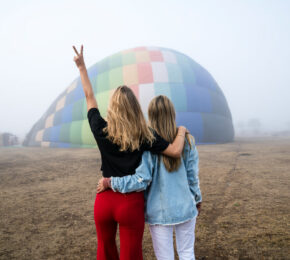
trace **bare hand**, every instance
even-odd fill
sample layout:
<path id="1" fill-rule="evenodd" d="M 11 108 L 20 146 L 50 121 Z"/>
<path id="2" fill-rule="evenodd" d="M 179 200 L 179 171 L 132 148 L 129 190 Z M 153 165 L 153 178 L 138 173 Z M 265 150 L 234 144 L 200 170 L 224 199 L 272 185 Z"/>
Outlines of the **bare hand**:
<path id="1" fill-rule="evenodd" d="M 84 61 L 83 54 L 83 45 L 81 45 L 80 54 L 77 50 L 75 46 L 73 46 L 74 52 L 75 50 L 76 56 L 75 55 L 74 60 L 78 69 L 81 69 L 86 68 Z"/>
<path id="2" fill-rule="evenodd" d="M 104 180 L 103 176 L 99 181 L 97 187 L 97 193 L 103 192 L 106 188 L 105 188 L 103 184 L 103 178 Z"/>
<path id="3" fill-rule="evenodd" d="M 182 126 L 179 126 L 178 129 L 178 134 L 186 135 L 184 134 L 188 133 L 189 133 L 189 132 L 186 127 Z"/>
<path id="4" fill-rule="evenodd" d="M 196 204 L 196 207 L 198 211 L 198 216 L 199 216 L 201 211 L 201 207 L 202 203 L 200 202 Z"/>

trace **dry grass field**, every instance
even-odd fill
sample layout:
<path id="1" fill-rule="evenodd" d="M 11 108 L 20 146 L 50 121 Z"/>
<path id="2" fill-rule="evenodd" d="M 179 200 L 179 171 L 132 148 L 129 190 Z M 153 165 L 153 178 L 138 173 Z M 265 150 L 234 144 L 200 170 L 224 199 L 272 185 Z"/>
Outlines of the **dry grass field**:
<path id="1" fill-rule="evenodd" d="M 290 259 L 290 231 L 289 224 L 290 202 L 289 186 L 290 168 L 290 138 L 275 137 L 264 139 L 240 139 L 233 143 L 218 145 L 206 145 L 198 146 L 200 157 L 200 177 L 203 200 L 202 212 L 197 221 L 195 250 L 197 259 Z M 96 185 L 100 175 L 100 159 L 98 151 L 93 149 L 8 148 L 0 148 L 0 259 L 25 259 L 29 260 L 52 259 L 95 259 L 97 241 L 96 236 L 93 215 Z M 146 227 L 144 236 L 143 249 L 145 260 L 155 259 L 148 228 Z"/>

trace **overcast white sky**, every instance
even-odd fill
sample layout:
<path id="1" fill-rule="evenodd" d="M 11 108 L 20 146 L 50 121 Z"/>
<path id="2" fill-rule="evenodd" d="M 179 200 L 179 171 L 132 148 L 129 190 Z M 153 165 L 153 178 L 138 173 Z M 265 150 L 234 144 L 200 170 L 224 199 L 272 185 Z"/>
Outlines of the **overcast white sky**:
<path id="1" fill-rule="evenodd" d="M 227 98 L 235 124 L 254 118 L 259 118 L 266 129 L 275 130 L 283 130 L 290 126 L 290 0 L 198 0 L 152 0 L 140 1 L 118 0 L 94 1 L 84 0 L 80 1 L 66 0 L 62 1 L 16 0 L 7 1 L 1 0 L 0 19 L 0 132 L 8 131 L 23 137 L 57 97 L 79 73 L 72 60 L 74 54 L 71 46 L 83 43 L 85 47 L 85 58 L 88 67 L 107 56 L 124 49 L 140 46 L 157 46 L 175 49 L 188 55 L 208 70 L 216 80 Z"/>

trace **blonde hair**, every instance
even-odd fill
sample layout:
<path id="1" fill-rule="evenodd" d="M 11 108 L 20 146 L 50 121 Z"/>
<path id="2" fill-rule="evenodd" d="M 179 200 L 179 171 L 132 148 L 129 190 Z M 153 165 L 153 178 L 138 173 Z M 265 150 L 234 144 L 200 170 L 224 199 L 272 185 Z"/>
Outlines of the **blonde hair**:
<path id="1" fill-rule="evenodd" d="M 139 103 L 136 97 L 131 89 L 126 86 L 119 86 L 112 95 L 108 109 L 107 116 L 107 127 L 103 130 L 108 134 L 107 138 L 115 144 L 120 145 L 120 151 L 124 151 L 128 150 L 132 151 L 137 150 L 140 148 L 141 143 L 147 142 L 152 145 L 154 139 L 154 135 L 150 130 L 147 125 Z"/>
<path id="2" fill-rule="evenodd" d="M 166 96 L 160 95 L 151 100 L 148 109 L 149 125 L 164 139 L 170 143 L 174 141 L 178 131 L 175 120 L 176 116 L 174 106 L 170 100 Z M 162 154 L 162 159 L 165 167 L 168 172 L 172 172 L 178 169 L 181 163 L 181 158 L 172 158 Z M 193 140 L 189 134 L 186 134 L 186 138 L 190 146 L 192 146 L 192 140 Z"/>

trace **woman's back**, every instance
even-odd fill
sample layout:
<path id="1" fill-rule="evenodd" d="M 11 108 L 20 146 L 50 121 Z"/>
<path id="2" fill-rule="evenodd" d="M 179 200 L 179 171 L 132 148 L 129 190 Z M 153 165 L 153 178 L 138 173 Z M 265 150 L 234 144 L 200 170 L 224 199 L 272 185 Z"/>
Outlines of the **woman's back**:
<path id="1" fill-rule="evenodd" d="M 162 160 L 156 155 L 145 153 L 143 155 L 148 160 L 152 160 L 153 167 L 152 180 L 150 187 L 145 192 L 146 203 L 145 220 L 150 224 L 174 224 L 181 223 L 187 220 L 191 219 L 197 215 L 196 203 L 201 200 L 198 179 L 198 154 L 195 145 L 191 146 L 187 141 L 184 148 L 184 154 L 178 169 L 172 172 L 168 172 Z"/>
<path id="2" fill-rule="evenodd" d="M 121 150 L 119 145 L 115 144 L 109 139 L 107 133 L 103 131 L 107 127 L 107 123 L 100 114 L 99 110 L 97 108 L 93 108 L 88 111 L 88 118 L 90 126 L 100 151 L 102 161 L 102 165 L 101 169 L 104 177 L 120 177 L 134 174 L 136 169 L 140 163 L 143 151 L 145 150 L 149 150 L 153 152 L 161 152 L 168 147 L 169 143 L 164 140 L 157 135 L 155 135 L 155 138 L 152 144 L 144 142 L 140 145 L 139 149 L 132 151 L 128 150 L 122 151 Z"/>

